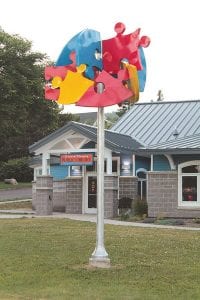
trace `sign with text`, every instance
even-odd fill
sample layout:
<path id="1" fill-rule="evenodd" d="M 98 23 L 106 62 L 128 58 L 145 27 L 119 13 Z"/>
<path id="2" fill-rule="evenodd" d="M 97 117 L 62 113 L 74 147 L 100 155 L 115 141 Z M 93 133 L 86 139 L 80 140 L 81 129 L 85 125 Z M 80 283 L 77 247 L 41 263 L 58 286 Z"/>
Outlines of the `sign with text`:
<path id="1" fill-rule="evenodd" d="M 64 154 L 60 156 L 60 159 L 61 165 L 92 165 L 93 163 L 93 155 L 91 154 Z"/>

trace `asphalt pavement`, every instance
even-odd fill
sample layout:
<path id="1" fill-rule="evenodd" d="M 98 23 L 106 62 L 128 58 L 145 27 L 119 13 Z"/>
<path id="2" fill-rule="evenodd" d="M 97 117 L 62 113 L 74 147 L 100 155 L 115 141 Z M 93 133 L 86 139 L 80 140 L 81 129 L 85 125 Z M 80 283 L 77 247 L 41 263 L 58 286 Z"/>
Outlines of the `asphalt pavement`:
<path id="1" fill-rule="evenodd" d="M 32 199 L 32 188 L 21 188 L 19 189 L 12 189 L 4 190 L 0 190 L 0 201 L 8 200 L 21 199 Z"/>

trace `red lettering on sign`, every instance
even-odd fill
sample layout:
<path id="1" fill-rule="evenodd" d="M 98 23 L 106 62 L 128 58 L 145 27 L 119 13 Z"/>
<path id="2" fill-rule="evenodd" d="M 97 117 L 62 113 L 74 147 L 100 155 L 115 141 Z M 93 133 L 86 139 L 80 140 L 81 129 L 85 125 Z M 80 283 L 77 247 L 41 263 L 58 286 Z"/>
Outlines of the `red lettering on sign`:
<path id="1" fill-rule="evenodd" d="M 92 163 L 93 161 L 93 155 L 91 154 L 64 154 L 60 156 L 60 158 L 61 164 L 66 164 L 70 163 L 70 164 L 74 163 L 78 164 L 76 163 L 85 164 Z"/>

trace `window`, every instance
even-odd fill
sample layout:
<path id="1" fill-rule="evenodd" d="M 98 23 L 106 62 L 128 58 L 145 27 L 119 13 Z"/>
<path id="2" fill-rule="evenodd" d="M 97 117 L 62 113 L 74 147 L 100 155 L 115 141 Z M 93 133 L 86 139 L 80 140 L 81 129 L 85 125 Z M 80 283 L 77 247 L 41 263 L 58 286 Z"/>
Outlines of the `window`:
<path id="1" fill-rule="evenodd" d="M 35 168 L 34 169 L 34 179 L 35 181 L 37 176 L 42 176 L 42 168 L 41 167 L 37 167 Z M 47 171 L 47 175 L 51 174 L 50 173 L 50 169 L 48 166 Z"/>
<path id="2" fill-rule="evenodd" d="M 195 207 L 199 206 L 200 208 L 200 161 L 190 161 L 192 162 L 187 162 L 179 165 L 178 169 L 179 191 L 179 206 Z"/>
<path id="3" fill-rule="evenodd" d="M 120 157 L 112 157 L 112 174 L 119 175 L 120 173 Z"/>
<path id="4" fill-rule="evenodd" d="M 112 173 L 117 173 L 118 169 L 118 161 L 116 160 L 112 160 Z"/>
<path id="5" fill-rule="evenodd" d="M 119 173 L 120 165 L 120 161 L 119 157 L 113 157 L 112 160 L 112 174 L 117 174 Z M 97 172 L 97 160 L 95 156 L 94 160 L 93 165 L 89 166 L 86 166 L 86 172 Z M 104 173 L 107 173 L 107 161 L 105 158 L 104 163 Z"/>

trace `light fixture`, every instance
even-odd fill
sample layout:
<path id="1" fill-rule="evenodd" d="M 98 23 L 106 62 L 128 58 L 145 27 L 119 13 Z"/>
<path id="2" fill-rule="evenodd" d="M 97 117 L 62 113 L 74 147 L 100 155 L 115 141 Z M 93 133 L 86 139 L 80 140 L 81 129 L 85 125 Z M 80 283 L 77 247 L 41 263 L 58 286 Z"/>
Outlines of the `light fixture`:
<path id="1" fill-rule="evenodd" d="M 130 161 L 128 160 L 124 160 L 122 163 L 122 170 L 130 170 Z"/>

